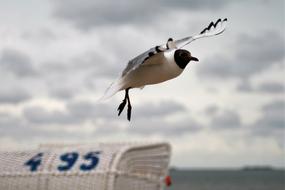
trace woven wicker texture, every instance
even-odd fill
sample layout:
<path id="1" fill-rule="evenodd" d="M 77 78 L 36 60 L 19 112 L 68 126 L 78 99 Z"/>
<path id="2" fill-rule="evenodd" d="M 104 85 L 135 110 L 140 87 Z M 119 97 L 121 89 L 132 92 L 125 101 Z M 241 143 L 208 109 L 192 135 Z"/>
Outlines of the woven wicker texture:
<path id="1" fill-rule="evenodd" d="M 140 143 L 131 144 L 125 143 L 118 144 L 77 145 L 43 145 L 37 150 L 17 152 L 0 152 L 0 190 L 94 190 L 159 190 L 163 189 L 163 178 L 167 175 L 170 156 L 170 146 L 166 143 L 150 143 L 152 144 Z"/>

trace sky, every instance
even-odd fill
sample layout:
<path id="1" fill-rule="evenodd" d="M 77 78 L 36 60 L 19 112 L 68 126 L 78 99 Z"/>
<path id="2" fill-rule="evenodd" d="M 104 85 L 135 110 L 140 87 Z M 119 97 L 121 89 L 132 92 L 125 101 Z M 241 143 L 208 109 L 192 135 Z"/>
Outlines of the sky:
<path id="1" fill-rule="evenodd" d="M 276 167 L 285 167 L 285 74 L 285 2 L 281 0 L 272 1 L 266 0 L 237 1 L 225 0 L 206 0 L 199 1 L 185 0 L 176 1 L 166 0 L 130 0 L 114 1 L 84 0 L 80 1 L 72 0 L 0 0 L 0 150 L 23 150 L 36 148 L 39 144 L 52 143 L 141 142 L 156 142 L 165 141 L 172 145 L 171 166 L 186 168 L 229 167 L 241 167 L 247 165 L 268 165 Z M 172 80 L 156 85 L 146 86 L 143 90 L 133 89 L 130 93 L 133 108 L 131 122 L 127 121 L 125 112 L 118 118 L 117 109 L 125 94 L 121 91 L 106 102 L 97 101 L 104 93 L 106 88 L 118 77 L 130 59 L 154 46 L 166 43 L 169 37 L 176 39 L 197 34 L 211 22 L 220 18 L 228 18 L 227 30 L 219 36 L 197 40 L 185 47 L 194 56 L 199 58 L 200 62 L 191 62 L 180 76 Z"/>

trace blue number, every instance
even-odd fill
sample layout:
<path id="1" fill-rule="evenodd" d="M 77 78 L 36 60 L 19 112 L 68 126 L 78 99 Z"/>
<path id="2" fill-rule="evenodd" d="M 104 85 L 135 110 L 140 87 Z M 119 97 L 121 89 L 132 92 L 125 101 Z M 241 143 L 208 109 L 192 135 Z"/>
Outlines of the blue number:
<path id="1" fill-rule="evenodd" d="M 71 169 L 77 160 L 79 156 L 78 153 L 74 152 L 70 152 L 72 153 L 67 153 L 60 156 L 60 158 L 63 162 L 67 162 L 65 163 L 67 164 L 63 165 L 58 166 L 58 170 L 61 171 L 67 171 Z"/>
<path id="2" fill-rule="evenodd" d="M 39 153 L 26 162 L 25 163 L 25 164 L 23 165 L 28 166 L 30 167 L 30 171 L 33 172 L 37 171 L 38 168 L 41 164 L 43 153 Z"/>
<path id="3" fill-rule="evenodd" d="M 97 151 L 95 152 L 90 152 L 83 156 L 84 160 L 88 161 L 88 163 L 81 164 L 80 166 L 80 170 L 83 171 L 88 171 L 93 169 L 98 165 L 99 161 L 99 156 L 101 152 Z M 66 163 L 63 165 L 59 165 L 58 168 L 59 171 L 67 171 L 71 169 L 74 165 L 78 159 L 79 155 L 77 152 L 69 152 L 71 153 L 66 153 L 60 156 L 60 160 Z"/>
<path id="4" fill-rule="evenodd" d="M 85 161 L 86 160 L 91 162 L 88 164 L 81 164 L 80 166 L 80 170 L 85 171 L 91 170 L 95 168 L 98 164 L 99 160 L 99 156 L 100 152 L 96 151 L 98 152 L 90 152 L 84 156 Z"/>

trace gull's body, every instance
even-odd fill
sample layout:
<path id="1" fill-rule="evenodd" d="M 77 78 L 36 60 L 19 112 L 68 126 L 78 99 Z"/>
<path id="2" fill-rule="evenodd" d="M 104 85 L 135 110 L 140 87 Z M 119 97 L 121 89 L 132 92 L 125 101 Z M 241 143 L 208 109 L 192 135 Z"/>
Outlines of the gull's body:
<path id="1" fill-rule="evenodd" d="M 155 84 L 163 82 L 174 78 L 180 75 L 183 71 L 175 62 L 173 53 L 174 54 L 175 48 L 174 50 L 166 51 L 162 53 L 159 55 L 155 55 L 146 61 L 145 65 L 143 65 L 138 69 L 136 69 L 121 78 L 121 89 L 119 90 L 123 90 L 129 88 L 141 88 L 147 85 Z M 152 62 L 156 64 L 151 64 Z"/>
<path id="2" fill-rule="evenodd" d="M 198 61 L 198 59 L 192 56 L 190 52 L 182 48 L 190 43 L 195 40 L 200 38 L 214 36 L 222 33 L 225 29 L 227 19 L 218 19 L 215 23 L 211 22 L 209 26 L 204 29 L 200 34 L 194 36 L 190 36 L 179 40 L 174 41 L 170 37 L 165 45 L 157 46 L 139 55 L 130 61 L 122 73 L 118 80 L 113 83 L 107 90 L 103 98 L 104 99 L 110 97 L 119 91 L 125 90 L 125 97 L 123 101 L 118 108 L 119 114 L 120 115 L 124 108 L 127 102 L 128 104 L 128 121 L 131 117 L 131 107 L 129 95 L 128 93 L 130 89 L 135 88 L 142 88 L 146 85 L 150 85 L 160 83 L 174 78 L 180 75 L 190 61 Z"/>

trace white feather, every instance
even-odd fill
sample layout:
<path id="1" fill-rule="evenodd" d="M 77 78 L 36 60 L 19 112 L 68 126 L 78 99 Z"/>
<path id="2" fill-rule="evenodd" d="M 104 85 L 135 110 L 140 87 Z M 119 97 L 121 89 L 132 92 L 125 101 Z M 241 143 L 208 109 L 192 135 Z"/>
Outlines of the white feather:
<path id="1" fill-rule="evenodd" d="M 108 99 L 114 95 L 121 90 L 122 90 L 123 85 L 122 80 L 120 77 L 119 79 L 113 82 L 106 90 L 104 94 L 99 100 L 100 101 L 104 101 Z"/>

